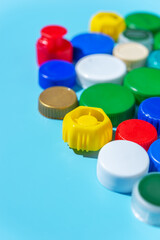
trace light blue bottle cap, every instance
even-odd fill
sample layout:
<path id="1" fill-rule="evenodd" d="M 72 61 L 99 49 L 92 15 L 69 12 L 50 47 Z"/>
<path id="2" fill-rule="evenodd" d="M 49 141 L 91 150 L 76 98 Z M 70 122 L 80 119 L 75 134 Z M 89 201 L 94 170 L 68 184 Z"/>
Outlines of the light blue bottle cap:
<path id="1" fill-rule="evenodd" d="M 148 67 L 160 69 L 160 50 L 156 50 L 152 52 L 151 52 L 147 60 L 147 65 Z"/>

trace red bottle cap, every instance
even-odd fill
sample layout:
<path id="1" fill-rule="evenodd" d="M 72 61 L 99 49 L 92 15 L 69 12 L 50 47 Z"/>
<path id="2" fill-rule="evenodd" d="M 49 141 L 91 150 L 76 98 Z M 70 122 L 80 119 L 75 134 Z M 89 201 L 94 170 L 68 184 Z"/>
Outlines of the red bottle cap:
<path id="1" fill-rule="evenodd" d="M 42 37 L 51 38 L 61 38 L 67 33 L 67 29 L 61 26 L 54 25 L 50 25 L 48 26 L 47 26 L 41 29 L 41 35 Z"/>
<path id="2" fill-rule="evenodd" d="M 67 29 L 63 27 L 55 25 L 49 25 L 51 26 L 47 26 L 41 29 L 41 37 L 42 38 L 38 39 L 36 47 L 37 49 L 37 59 L 38 65 L 40 65 L 47 61 L 55 59 L 64 60 L 71 62 L 72 62 L 73 52 L 73 48 L 71 43 L 62 37 L 67 33 Z"/>
<path id="3" fill-rule="evenodd" d="M 116 131 L 115 140 L 126 140 L 134 142 L 140 145 L 147 151 L 152 143 L 156 140 L 157 140 L 157 132 L 154 126 L 151 124 L 143 120 L 135 119 L 129 119 L 131 120 L 127 120 L 119 124 Z"/>

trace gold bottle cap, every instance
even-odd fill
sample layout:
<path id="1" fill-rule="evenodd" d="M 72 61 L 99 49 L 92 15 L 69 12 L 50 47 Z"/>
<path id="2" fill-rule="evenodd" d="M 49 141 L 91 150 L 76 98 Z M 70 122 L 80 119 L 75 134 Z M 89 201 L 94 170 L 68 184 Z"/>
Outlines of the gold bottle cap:
<path id="1" fill-rule="evenodd" d="M 78 102 L 76 94 L 72 89 L 65 87 L 50 87 L 52 88 L 48 88 L 41 93 L 39 97 L 39 112 L 44 116 L 48 118 L 57 119 L 63 119 L 66 114 L 78 106 Z"/>

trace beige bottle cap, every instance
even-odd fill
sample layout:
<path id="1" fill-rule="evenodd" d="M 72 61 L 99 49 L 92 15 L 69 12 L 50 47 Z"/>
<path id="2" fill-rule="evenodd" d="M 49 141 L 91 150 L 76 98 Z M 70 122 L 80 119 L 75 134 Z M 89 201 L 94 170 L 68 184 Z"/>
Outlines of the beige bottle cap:
<path id="1" fill-rule="evenodd" d="M 128 42 L 130 43 L 125 43 L 117 45 L 113 50 L 113 55 L 125 62 L 129 71 L 135 68 L 142 67 L 144 66 L 149 53 L 148 49 L 144 46 L 141 44 L 133 42 Z"/>
<path id="2" fill-rule="evenodd" d="M 39 97 L 39 112 L 44 116 L 48 118 L 57 119 L 63 119 L 66 114 L 78 106 L 78 102 L 76 94 L 72 89 L 65 87 L 50 87 L 52 88 L 48 88 L 41 93 Z"/>

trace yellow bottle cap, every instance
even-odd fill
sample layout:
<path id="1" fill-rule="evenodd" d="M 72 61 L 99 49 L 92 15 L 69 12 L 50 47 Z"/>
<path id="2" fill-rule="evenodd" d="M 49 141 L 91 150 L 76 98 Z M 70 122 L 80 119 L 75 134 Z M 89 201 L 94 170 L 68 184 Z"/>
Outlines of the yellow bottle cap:
<path id="1" fill-rule="evenodd" d="M 80 106 L 75 109 L 69 113 L 64 117 L 63 124 L 63 140 L 68 143 L 69 147 L 75 149 L 85 151 L 83 150 L 90 151 L 96 151 L 112 140 L 112 124 L 109 118 L 108 117 L 101 108 L 97 108 Z"/>
<path id="2" fill-rule="evenodd" d="M 147 57 L 148 57 L 149 52 L 147 48 L 143 45 L 139 43 L 133 42 L 130 42 L 126 43 L 118 44 L 118 45 L 114 47 L 113 51 L 113 55 L 118 58 L 125 62 L 127 67 L 127 70 L 130 71 L 133 69 L 137 68 L 142 67 L 145 65 Z"/>
<path id="3" fill-rule="evenodd" d="M 125 30 L 126 26 L 124 19 L 122 17 L 115 13 L 109 12 L 99 12 L 91 18 L 90 25 L 90 30 L 93 32 L 100 32 L 106 34 L 110 36 L 115 40 L 117 40 L 119 36 L 119 34 L 123 32 Z"/>
<path id="4" fill-rule="evenodd" d="M 78 103 L 76 94 L 72 89 L 65 87 L 50 87 L 52 88 L 48 88 L 41 93 L 39 97 L 39 112 L 44 116 L 48 118 L 57 119 L 63 119 L 66 114 L 78 106 Z"/>

